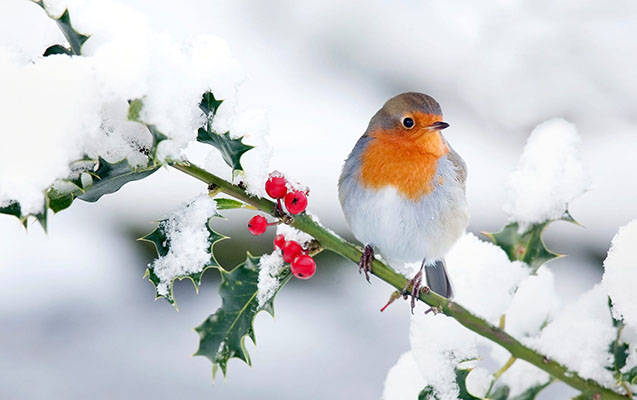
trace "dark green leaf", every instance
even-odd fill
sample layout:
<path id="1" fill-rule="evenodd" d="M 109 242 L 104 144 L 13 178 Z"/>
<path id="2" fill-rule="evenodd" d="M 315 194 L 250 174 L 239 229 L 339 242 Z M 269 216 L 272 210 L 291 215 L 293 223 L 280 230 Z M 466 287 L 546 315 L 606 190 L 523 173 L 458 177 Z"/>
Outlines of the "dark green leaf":
<path id="1" fill-rule="evenodd" d="M 433 387 L 429 385 L 428 385 L 419 393 L 418 400 L 439 400 L 439 398 L 437 395 L 437 393 Z"/>
<path id="2" fill-rule="evenodd" d="M 499 386 L 488 398 L 491 400 L 507 400 L 510 392 L 509 386 Z"/>
<path id="3" fill-rule="evenodd" d="M 235 139 L 231 138 L 228 132 L 222 134 L 218 134 L 212 131 L 209 131 L 203 128 L 199 128 L 198 132 L 197 141 L 211 145 L 218 149 L 221 153 L 224 160 L 234 171 L 243 171 L 243 168 L 240 161 L 242 155 L 249 150 L 254 146 L 244 145 L 241 138 Z"/>
<path id="4" fill-rule="evenodd" d="M 13 201 L 6 206 L 4 207 L 0 207 L 0 213 L 10 215 L 12 215 L 20 219 L 22 218 L 21 205 L 17 202 Z"/>
<path id="5" fill-rule="evenodd" d="M 219 367 L 226 376 L 228 361 L 232 358 L 238 358 L 250 365 L 251 361 L 245 346 L 245 336 L 249 337 L 256 345 L 253 324 L 255 316 L 261 311 L 266 311 L 274 316 L 273 297 L 260 307 L 257 300 L 258 268 L 259 259 L 248 254 L 246 261 L 238 266 L 230 272 L 220 269 L 221 279 L 220 294 L 222 298 L 222 306 L 195 329 L 200 334 L 200 345 L 195 355 L 204 356 L 213 363 L 213 379 Z M 280 284 L 279 289 L 289 281 L 291 274 L 287 268 L 279 278 Z"/>
<path id="6" fill-rule="evenodd" d="M 217 100 L 212 92 L 208 91 L 209 92 L 204 93 L 202 97 L 202 101 L 200 103 L 200 108 L 206 115 L 209 119 L 216 114 L 219 107 L 223 102 L 223 100 Z"/>
<path id="7" fill-rule="evenodd" d="M 529 265 L 533 273 L 536 273 L 540 266 L 549 261 L 563 255 L 550 251 L 545 245 L 541 236 L 551 221 L 548 221 L 541 224 L 535 224 L 523 233 L 519 233 L 519 227 L 517 223 L 511 223 L 505 226 L 502 231 L 495 233 L 483 233 L 491 240 L 505 251 L 511 261 L 522 261 Z"/>
<path id="8" fill-rule="evenodd" d="M 58 44 L 51 46 L 47 48 L 43 54 L 44 58 L 45 57 L 52 55 L 64 54 L 65 55 L 72 55 L 72 51 L 63 46 Z"/>
<path id="9" fill-rule="evenodd" d="M 211 145 L 219 150 L 225 162 L 232 168 L 233 172 L 243 170 L 240 161 L 242 155 L 249 150 L 253 148 L 253 146 L 246 145 L 242 142 L 242 138 L 235 139 L 231 138 L 229 132 L 223 133 L 218 133 L 212 129 L 212 122 L 213 118 L 223 101 L 215 98 L 212 92 L 206 92 L 202 97 L 200 108 L 206 116 L 206 122 L 203 127 L 198 129 L 197 141 Z"/>
<path id="10" fill-rule="evenodd" d="M 212 217 L 205 223 L 209 234 L 208 242 L 210 246 L 208 252 L 210 255 L 210 261 L 200 272 L 178 276 L 174 280 L 179 280 L 188 279 L 192 281 L 196 291 L 198 291 L 204 272 L 210 268 L 221 268 L 214 254 L 214 248 L 215 244 L 229 237 L 220 234 L 211 228 Z M 164 257 L 169 253 L 171 244 L 166 232 L 167 219 L 159 222 L 158 227 L 150 233 L 139 240 L 151 242 L 155 247 L 159 257 Z M 173 294 L 173 287 L 174 281 L 169 283 L 168 294 L 163 296 L 157 291 L 160 281 L 153 268 L 152 262 L 144 275 L 153 283 L 156 289 L 156 298 L 163 297 L 172 305 L 176 306 Z"/>
<path id="11" fill-rule="evenodd" d="M 456 382 L 459 388 L 459 399 L 464 400 L 480 400 L 480 398 L 474 396 L 468 392 L 466 384 L 466 379 L 470 371 L 469 369 L 460 369 L 456 368 Z"/>
<path id="12" fill-rule="evenodd" d="M 69 44 L 74 55 L 81 55 L 81 50 L 82 46 L 90 37 L 77 32 L 72 26 L 70 17 L 68 9 L 59 17 L 55 18 L 56 22 L 66 38 Z"/>
<path id="13" fill-rule="evenodd" d="M 612 311 L 612 301 L 609 296 L 608 301 L 608 310 L 613 322 L 613 326 L 616 330 L 615 339 L 609 344 L 609 352 L 611 355 L 612 365 L 604 368 L 613 372 L 613 376 L 620 382 L 625 381 L 631 384 L 636 377 L 637 367 L 634 368 L 626 373 L 622 373 L 621 369 L 625 367 L 629 353 L 629 344 L 621 341 L 621 335 L 624 328 L 624 323 L 622 320 L 614 318 Z"/>
<path id="14" fill-rule="evenodd" d="M 95 202 L 104 195 L 116 192 L 125 184 L 132 181 L 139 180 L 148 176 L 155 172 L 160 167 L 155 167 L 136 170 L 132 169 L 126 159 L 116 163 L 112 164 L 99 157 L 97 170 L 92 173 L 93 178 L 93 184 L 84 191 L 78 198 L 88 202 Z"/>
<path id="15" fill-rule="evenodd" d="M 26 228 L 27 226 L 28 218 L 31 216 L 36 218 L 46 232 L 47 228 L 47 203 L 45 199 L 45 204 L 42 212 L 35 214 L 22 214 L 22 210 L 20 204 L 15 201 L 10 202 L 9 204 L 3 207 L 0 207 L 0 214 L 4 214 L 11 215 L 17 217 L 22 225 Z"/>

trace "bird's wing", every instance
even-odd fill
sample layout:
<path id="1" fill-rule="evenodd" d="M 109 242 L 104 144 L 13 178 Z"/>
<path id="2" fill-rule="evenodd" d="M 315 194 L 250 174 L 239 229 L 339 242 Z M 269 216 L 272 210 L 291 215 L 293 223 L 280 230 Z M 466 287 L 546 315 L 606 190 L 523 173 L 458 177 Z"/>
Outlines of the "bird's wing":
<path id="1" fill-rule="evenodd" d="M 454 165 L 456 169 L 458 182 L 465 186 L 467 174 L 467 168 L 466 164 L 462 158 L 452 147 L 445 139 L 447 145 L 449 149 L 449 153 L 446 155 L 449 159 Z"/>

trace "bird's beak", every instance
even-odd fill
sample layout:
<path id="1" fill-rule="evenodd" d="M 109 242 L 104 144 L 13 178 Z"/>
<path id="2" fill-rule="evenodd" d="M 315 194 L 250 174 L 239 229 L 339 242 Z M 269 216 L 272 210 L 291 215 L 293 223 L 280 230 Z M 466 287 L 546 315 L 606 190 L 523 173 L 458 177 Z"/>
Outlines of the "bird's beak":
<path id="1" fill-rule="evenodd" d="M 442 130 L 450 126 L 448 123 L 441 121 L 437 121 L 427 127 L 429 128 L 427 129 L 434 130 Z"/>

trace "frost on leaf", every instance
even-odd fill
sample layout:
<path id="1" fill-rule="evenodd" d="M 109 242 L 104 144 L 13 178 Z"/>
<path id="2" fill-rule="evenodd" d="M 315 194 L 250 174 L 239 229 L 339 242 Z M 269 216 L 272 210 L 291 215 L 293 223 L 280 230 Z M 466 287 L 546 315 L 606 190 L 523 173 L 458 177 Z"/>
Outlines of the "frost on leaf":
<path id="1" fill-rule="evenodd" d="M 200 345 L 195 355 L 203 356 L 209 359 L 213 364 L 213 380 L 219 367 L 225 377 L 228 361 L 232 358 L 237 358 L 250 365 L 251 363 L 249 355 L 245 347 L 245 337 L 248 337 L 256 344 L 253 322 L 256 315 L 261 311 L 266 311 L 274 317 L 274 309 L 273 305 L 275 292 L 264 304 L 260 305 L 257 298 L 258 294 L 259 259 L 248 254 L 245 261 L 229 272 L 219 268 L 221 275 L 221 283 L 219 292 L 222 299 L 222 305 L 216 312 L 208 317 L 202 324 L 195 328 L 200 337 Z M 288 270 L 276 292 L 288 282 L 291 276 Z"/>
<path id="2" fill-rule="evenodd" d="M 155 286 L 157 298 L 162 297 L 175 306 L 173 294 L 173 284 L 176 279 L 191 279 L 197 291 L 204 272 L 209 268 L 215 268 L 222 269 L 214 256 L 214 245 L 220 241 L 229 238 L 214 231 L 210 225 L 212 219 L 220 216 L 217 212 L 216 201 L 203 194 L 190 203 L 176 211 L 166 219 L 160 221 L 157 229 L 140 239 L 154 244 L 159 257 L 149 264 L 145 275 Z"/>
<path id="3" fill-rule="evenodd" d="M 241 162 L 241 156 L 246 152 L 254 148 L 253 146 L 247 145 L 242 142 L 242 138 L 232 138 L 229 132 L 221 133 L 216 132 L 212 127 L 213 120 L 218 108 L 222 104 L 223 100 L 217 100 L 211 92 L 207 92 L 203 94 L 200 109 L 204 114 L 206 121 L 203 126 L 198 129 L 197 141 L 211 145 L 219 150 L 223 159 L 233 170 L 233 174 L 237 171 L 244 171 Z"/>

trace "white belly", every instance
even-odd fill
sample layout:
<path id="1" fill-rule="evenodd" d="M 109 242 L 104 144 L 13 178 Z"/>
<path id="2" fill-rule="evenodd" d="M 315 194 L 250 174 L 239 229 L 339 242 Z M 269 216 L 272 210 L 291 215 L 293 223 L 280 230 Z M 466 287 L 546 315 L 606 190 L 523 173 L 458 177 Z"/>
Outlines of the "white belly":
<path id="1" fill-rule="evenodd" d="M 405 266 L 406 263 L 418 263 L 418 268 L 423 260 L 430 264 L 442 259 L 455 242 L 465 231 L 469 219 L 464 190 L 451 176 L 446 176 L 447 182 L 416 202 L 410 200 L 398 193 L 394 187 L 388 186 L 380 190 L 375 190 L 362 187 L 355 178 L 344 181 L 341 187 L 341 200 L 344 212 L 355 237 L 363 243 L 373 245 L 393 267 L 407 273 L 413 272 L 413 266 Z"/>

